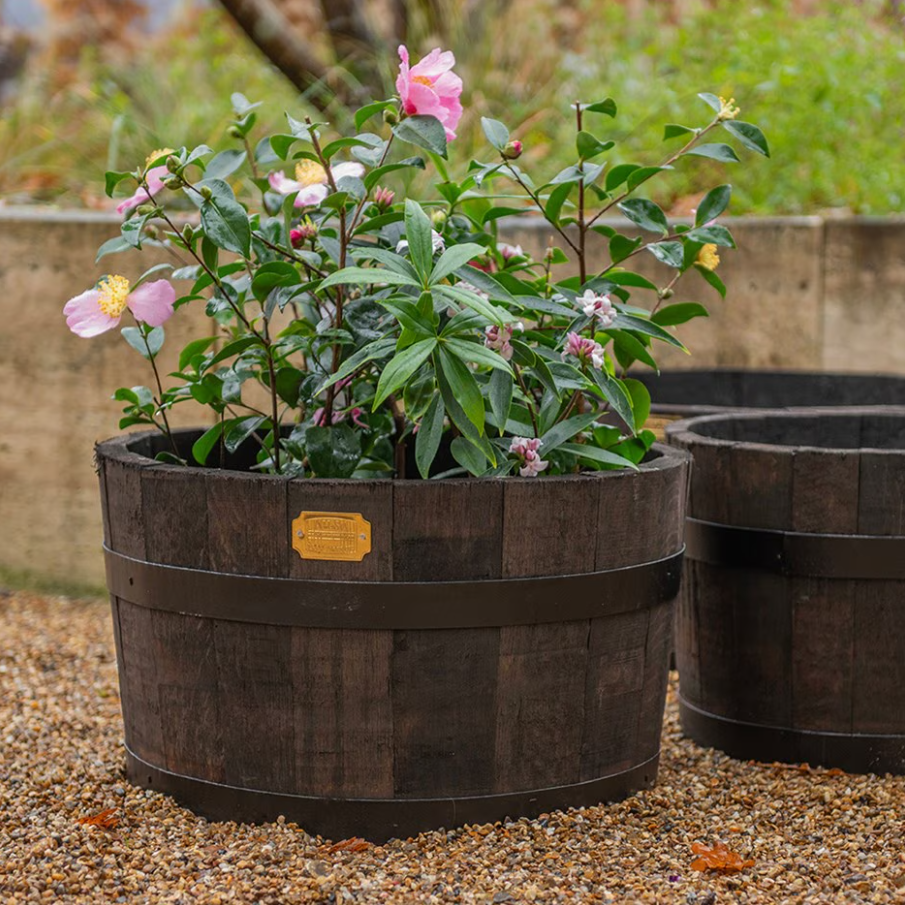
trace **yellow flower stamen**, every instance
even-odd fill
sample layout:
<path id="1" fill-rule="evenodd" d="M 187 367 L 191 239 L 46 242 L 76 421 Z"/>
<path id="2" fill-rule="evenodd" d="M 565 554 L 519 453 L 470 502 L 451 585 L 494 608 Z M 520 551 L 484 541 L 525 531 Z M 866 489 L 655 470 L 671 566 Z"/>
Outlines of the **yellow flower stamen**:
<path id="1" fill-rule="evenodd" d="M 421 75 L 416 75 L 411 78 L 411 81 L 428 87 L 433 87 L 433 81 L 429 77 Z"/>
<path id="2" fill-rule="evenodd" d="M 145 170 L 151 165 L 151 163 L 166 155 L 169 155 L 173 153 L 173 149 L 169 148 L 163 148 L 151 152 L 146 159 L 145 164 Z"/>
<path id="3" fill-rule="evenodd" d="M 295 170 L 296 180 L 304 187 L 320 184 L 324 184 L 327 180 L 327 175 L 323 166 L 317 162 L 307 159 L 303 159 L 297 163 Z"/>
<path id="4" fill-rule="evenodd" d="M 717 246 L 711 243 L 707 243 L 702 246 L 698 253 L 695 263 L 707 270 L 714 271 L 720 263 L 720 258 L 717 252 Z"/>
<path id="5" fill-rule="evenodd" d="M 719 99 L 721 107 L 717 117 L 721 121 L 731 120 L 736 118 L 740 112 L 740 108 L 734 104 L 736 99 L 732 98 L 727 102 L 721 95 Z"/>
<path id="6" fill-rule="evenodd" d="M 99 284 L 99 307 L 104 314 L 112 318 L 120 318 L 126 306 L 128 296 L 130 292 L 130 281 L 124 277 L 117 275 L 110 275 L 105 278 L 103 282 Z"/>

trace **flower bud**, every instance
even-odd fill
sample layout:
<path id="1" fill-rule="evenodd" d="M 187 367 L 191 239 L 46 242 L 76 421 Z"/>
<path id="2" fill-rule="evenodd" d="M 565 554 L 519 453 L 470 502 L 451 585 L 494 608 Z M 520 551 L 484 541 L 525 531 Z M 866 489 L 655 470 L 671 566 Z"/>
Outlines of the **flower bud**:
<path id="1" fill-rule="evenodd" d="M 502 157 L 509 160 L 514 160 L 520 157 L 523 151 L 523 146 L 521 141 L 517 140 L 512 140 L 505 145 L 500 152 Z"/>
<path id="2" fill-rule="evenodd" d="M 384 108 L 383 115 L 384 122 L 391 126 L 397 124 L 399 121 L 398 111 L 394 107 Z"/>
<path id="3" fill-rule="evenodd" d="M 447 211 L 439 209 L 432 212 L 431 217 L 431 222 L 434 227 L 440 229 L 444 226 L 447 220 Z"/>
<path id="4" fill-rule="evenodd" d="M 183 240 L 187 245 L 191 245 L 192 241 L 194 237 L 194 230 L 191 224 L 185 224 L 182 231 L 182 236 Z"/>
<path id="5" fill-rule="evenodd" d="M 156 205 L 152 204 L 141 204 L 136 209 L 136 215 L 143 216 L 149 214 L 156 210 Z"/>
<path id="6" fill-rule="evenodd" d="M 665 288 L 660 290 L 658 294 L 660 299 L 665 300 L 672 298 L 674 294 L 674 290 L 670 288 Z"/>
<path id="7" fill-rule="evenodd" d="M 162 185 L 171 190 L 175 191 L 181 188 L 184 183 L 181 177 L 173 175 L 165 178 L 161 180 Z"/>
<path id="8" fill-rule="evenodd" d="M 293 248 L 299 248 L 307 241 L 312 240 L 318 235 L 318 227 L 309 217 L 305 217 L 304 220 L 300 221 L 297 227 L 290 230 L 290 242 Z"/>
<path id="9" fill-rule="evenodd" d="M 181 165 L 179 160 L 174 156 L 169 156 L 166 160 L 166 168 L 170 173 L 177 174 L 181 171 Z"/>
<path id="10" fill-rule="evenodd" d="M 385 212 L 392 206 L 395 196 L 395 191 L 384 187 L 378 186 L 375 190 L 373 201 L 381 213 Z"/>
<path id="11" fill-rule="evenodd" d="M 238 139 L 243 139 L 243 134 L 240 128 L 236 125 L 232 125 L 227 129 L 227 133 L 230 137 Z"/>
<path id="12" fill-rule="evenodd" d="M 209 186 L 201 186 L 200 191 L 199 189 L 201 195 L 204 200 L 210 200 L 212 197 L 212 191 Z"/>

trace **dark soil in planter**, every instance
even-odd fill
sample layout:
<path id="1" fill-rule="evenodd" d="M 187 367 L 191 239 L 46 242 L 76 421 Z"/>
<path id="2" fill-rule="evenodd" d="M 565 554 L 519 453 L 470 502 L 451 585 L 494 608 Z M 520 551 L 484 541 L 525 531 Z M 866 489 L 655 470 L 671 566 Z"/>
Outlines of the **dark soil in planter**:
<path id="1" fill-rule="evenodd" d="M 905 773 L 905 464 L 905 409 L 854 409 L 736 413 L 695 418 L 668 427 L 670 441 L 694 454 L 694 465 L 688 514 L 686 568 L 678 613 L 677 653 L 683 730 L 695 740 L 743 758 L 821 764 L 854 772 Z"/>
<path id="2" fill-rule="evenodd" d="M 149 459 L 161 441 L 134 434 L 98 445 L 108 567 L 121 685 L 129 776 L 140 785 L 169 792 L 200 814 L 255 822 L 283 815 L 327 836 L 383 838 L 620 798 L 655 782 L 673 604 L 678 585 L 688 456 L 659 446 L 640 470 L 530 479 L 360 481 L 294 480 L 239 471 L 244 459 L 237 454 L 226 469 L 176 467 Z M 370 524 L 371 549 L 359 562 L 304 558 L 293 547 L 296 519 L 304 512 L 326 518 L 327 534 L 313 538 L 335 552 L 358 543 L 346 530 L 356 512 Z M 179 432 L 188 444 L 197 433 Z"/>

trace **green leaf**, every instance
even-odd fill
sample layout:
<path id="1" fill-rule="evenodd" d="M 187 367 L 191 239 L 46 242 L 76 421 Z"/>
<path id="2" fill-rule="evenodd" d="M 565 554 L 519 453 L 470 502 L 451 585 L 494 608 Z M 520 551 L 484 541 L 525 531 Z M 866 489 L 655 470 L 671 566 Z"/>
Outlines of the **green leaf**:
<path id="1" fill-rule="evenodd" d="M 725 247 L 735 248 L 736 244 L 730 232 L 726 227 L 719 225 L 714 225 L 710 226 L 705 226 L 694 229 L 685 234 L 685 238 L 691 241 L 703 244 L 710 243 Z"/>
<path id="2" fill-rule="evenodd" d="M 405 206 L 405 237 L 409 244 L 409 254 L 416 271 L 425 286 L 433 267 L 433 243 L 431 222 L 420 205 L 411 199 L 406 199 Z"/>
<path id="3" fill-rule="evenodd" d="M 205 169 L 205 180 L 214 178 L 224 179 L 239 169 L 246 160 L 246 151 L 238 149 L 229 149 L 216 154 L 208 163 Z"/>
<path id="4" fill-rule="evenodd" d="M 305 433 L 305 444 L 310 467 L 316 477 L 325 477 L 342 479 L 351 477 L 357 467 L 362 455 L 360 434 L 347 424 L 343 423 L 329 427 L 310 426 Z"/>
<path id="5" fill-rule="evenodd" d="M 489 321 L 500 326 L 514 320 L 508 313 L 496 307 L 471 291 L 454 286 L 439 284 L 432 288 L 433 293 L 449 298 L 479 313 Z"/>
<path id="6" fill-rule="evenodd" d="M 665 124 L 663 139 L 665 141 L 676 137 L 688 134 L 694 134 L 697 130 L 677 124 Z"/>
<path id="7" fill-rule="evenodd" d="M 443 158 L 447 159 L 447 141 L 444 127 L 437 118 L 429 115 L 415 115 L 408 117 L 392 128 L 394 135 L 401 140 L 422 148 Z"/>
<path id="8" fill-rule="evenodd" d="M 479 435 L 484 434 L 485 408 L 483 396 L 475 378 L 468 366 L 441 346 L 439 350 L 439 359 L 440 367 L 446 379 L 453 394 L 467 417 L 476 429 Z"/>
<path id="9" fill-rule="evenodd" d="M 627 258 L 642 244 L 643 240 L 641 237 L 629 238 L 620 234 L 616 234 L 610 239 L 609 246 L 609 252 L 612 264 L 615 264 Z"/>
<path id="10" fill-rule="evenodd" d="M 726 288 L 719 276 L 712 271 L 697 264 L 695 268 L 701 275 L 708 284 L 718 291 L 723 299 L 726 295 Z"/>
<path id="11" fill-rule="evenodd" d="M 105 173 L 105 187 L 106 195 L 112 198 L 114 189 L 124 180 L 132 176 L 132 173 L 128 172 L 121 172 L 109 171 Z"/>
<path id="12" fill-rule="evenodd" d="M 647 167 L 641 167 L 632 171 L 628 176 L 626 184 L 629 191 L 632 191 L 640 185 L 648 180 L 658 173 L 674 169 L 670 166 L 651 166 Z"/>
<path id="13" fill-rule="evenodd" d="M 502 437 L 505 425 L 508 420 L 513 396 L 513 379 L 501 370 L 494 370 L 491 374 L 489 385 L 489 399 L 491 408 Z"/>
<path id="14" fill-rule="evenodd" d="M 619 467 L 632 468 L 637 470 L 637 465 L 616 453 L 587 444 L 564 443 L 559 446 L 560 450 L 592 462 Z"/>
<path id="15" fill-rule="evenodd" d="M 122 328 L 120 332 L 129 345 L 145 358 L 149 360 L 159 349 L 163 342 L 162 328 L 155 328 L 161 331 L 156 351 L 151 341 L 151 335 L 154 331 L 153 330 L 148 334 L 146 343 L 146 337 L 141 328 L 131 326 Z M 147 348 L 151 345 L 151 351 Z"/>
<path id="16" fill-rule="evenodd" d="M 639 169 L 639 165 L 627 163 L 618 165 L 612 168 L 607 174 L 604 185 L 607 192 L 611 192 L 626 181 L 631 173 Z"/>
<path id="17" fill-rule="evenodd" d="M 657 365 L 647 348 L 641 341 L 631 334 L 624 331 L 612 331 L 613 347 L 617 360 L 622 368 L 626 370 L 636 361 L 640 361 L 657 371 Z"/>
<path id="18" fill-rule="evenodd" d="M 178 361 L 178 370 L 183 371 L 191 362 L 196 356 L 201 355 L 216 341 L 217 337 L 213 336 L 208 336 L 188 343 L 181 352 Z"/>
<path id="19" fill-rule="evenodd" d="M 192 456 L 199 465 L 204 465 L 210 453 L 220 437 L 223 429 L 223 422 L 218 421 L 201 436 L 192 446 Z"/>
<path id="20" fill-rule="evenodd" d="M 646 250 L 652 254 L 660 261 L 670 267 L 681 269 L 684 261 L 684 249 L 681 242 L 673 241 L 665 241 L 667 242 L 653 243 L 646 246 Z"/>
<path id="21" fill-rule="evenodd" d="M 365 122 L 377 113 L 382 113 L 384 110 L 394 106 L 394 102 L 389 100 L 384 100 L 365 105 L 355 111 L 354 118 L 356 129 L 360 131 Z"/>
<path id="22" fill-rule="evenodd" d="M 707 143 L 693 147 L 685 152 L 683 156 L 699 156 L 723 162 L 739 162 L 739 158 L 734 150 L 730 145 L 722 143 Z"/>
<path id="23" fill-rule="evenodd" d="M 246 257 L 250 256 L 251 232 L 246 211 L 236 200 L 233 191 L 227 183 L 218 179 L 203 182 L 205 186 L 210 189 L 212 196 L 201 204 L 201 223 L 207 238 L 220 248 L 240 254 Z"/>
<path id="24" fill-rule="evenodd" d="M 669 305 L 662 308 L 651 315 L 651 321 L 663 327 L 679 325 L 697 317 L 705 317 L 709 316 L 707 309 L 699 303 L 690 302 Z"/>
<path id="25" fill-rule="evenodd" d="M 473 476 L 479 476 L 484 474 L 488 471 L 488 467 L 485 455 L 471 442 L 467 439 L 462 437 L 456 437 L 450 445 L 450 451 L 454 459 Z"/>
<path id="26" fill-rule="evenodd" d="M 496 206 L 489 209 L 481 216 L 480 221 L 483 224 L 505 217 L 522 215 L 525 211 L 525 208 L 520 208 Z"/>
<path id="27" fill-rule="evenodd" d="M 719 98 L 719 97 L 711 93 L 698 93 L 697 96 L 701 99 L 716 112 L 719 113 L 722 108 L 722 103 Z"/>
<path id="28" fill-rule="evenodd" d="M 267 419 L 262 416 L 248 416 L 226 421 L 224 427 L 224 444 L 228 452 L 235 452 Z"/>
<path id="29" fill-rule="evenodd" d="M 251 283 L 252 293 L 259 302 L 263 302 L 274 288 L 299 285 L 302 280 L 297 268 L 287 262 L 277 261 L 265 264 L 258 268 Z"/>
<path id="30" fill-rule="evenodd" d="M 425 161 L 420 157 L 411 157 L 400 161 L 383 165 L 372 170 L 365 175 L 364 180 L 364 184 L 367 190 L 373 189 L 384 176 L 392 172 L 402 169 L 410 168 L 425 169 Z"/>
<path id="31" fill-rule="evenodd" d="M 582 106 L 582 111 L 592 112 L 612 117 L 616 117 L 617 109 L 615 101 L 611 98 L 607 98 L 601 101 Z"/>
<path id="32" fill-rule="evenodd" d="M 484 133 L 489 143 L 498 150 L 502 151 L 509 140 L 509 132 L 505 125 L 498 121 L 485 117 L 481 117 L 481 125 Z"/>
<path id="33" fill-rule="evenodd" d="M 731 185 L 725 184 L 716 187 L 708 192 L 698 206 L 695 217 L 695 226 L 700 227 L 719 217 L 727 209 L 731 196 Z"/>
<path id="34" fill-rule="evenodd" d="M 283 134 L 276 134 L 269 137 L 269 143 L 273 152 L 281 160 L 286 160 L 293 144 L 300 140 L 298 136 Z"/>
<path id="35" fill-rule="evenodd" d="M 582 160 L 588 160 L 614 147 L 614 141 L 602 141 L 587 131 L 579 131 L 576 137 L 576 147 L 578 155 Z"/>
<path id="36" fill-rule="evenodd" d="M 632 408 L 631 397 L 621 381 L 604 372 L 594 369 L 591 373 L 603 397 L 610 405 L 615 413 L 623 420 L 630 430 L 634 434 L 634 416 Z"/>
<path id="37" fill-rule="evenodd" d="M 506 360 L 498 353 L 486 347 L 480 342 L 451 338 L 446 338 L 443 346 L 464 362 L 469 362 L 500 371 L 514 377 L 512 369 Z"/>
<path id="38" fill-rule="evenodd" d="M 600 413 L 595 411 L 581 414 L 557 423 L 543 435 L 538 452 L 542 455 L 546 455 L 593 423 L 600 417 Z"/>
<path id="39" fill-rule="evenodd" d="M 550 193 L 544 212 L 547 219 L 553 223 L 558 223 L 561 210 L 573 187 L 573 183 L 563 183 L 556 186 Z"/>
<path id="40" fill-rule="evenodd" d="M 611 282 L 619 286 L 626 286 L 650 290 L 657 291 L 658 287 L 652 282 L 639 274 L 632 272 L 618 269 L 616 270 L 608 270 L 605 277 Z"/>
<path id="41" fill-rule="evenodd" d="M 321 282 L 320 288 L 324 289 L 337 285 L 365 285 L 381 283 L 396 285 L 411 286 L 417 288 L 421 288 L 419 281 L 410 276 L 380 268 L 365 268 L 352 266 L 345 268 L 334 273 Z"/>
<path id="42" fill-rule="evenodd" d="M 420 427 L 415 440 L 415 461 L 422 478 L 426 479 L 429 475 L 429 471 L 438 451 L 443 432 L 445 411 L 441 395 L 436 391 L 422 419 Z"/>
<path id="43" fill-rule="evenodd" d="M 131 249 L 134 245 L 121 235 L 105 241 L 100 247 L 96 257 L 95 264 L 108 254 L 117 253 Z"/>
<path id="44" fill-rule="evenodd" d="M 619 312 L 616 316 L 613 326 L 617 329 L 622 329 L 637 332 L 665 342 L 687 352 L 685 346 L 678 339 L 656 324 L 644 318 Z"/>
<path id="45" fill-rule="evenodd" d="M 472 260 L 481 255 L 486 251 L 484 247 L 475 243 L 462 243 L 451 247 L 445 250 L 434 266 L 430 274 L 428 282 L 432 286 L 467 264 Z"/>
<path id="46" fill-rule="evenodd" d="M 650 392 L 644 383 L 632 378 L 623 378 L 623 384 L 631 397 L 636 432 L 642 428 L 650 414 L 651 402 Z"/>
<path id="47" fill-rule="evenodd" d="M 397 298 L 381 300 L 381 305 L 392 312 L 402 327 L 422 337 L 433 337 L 436 333 L 435 325 L 432 319 L 426 318 L 415 303 L 408 299 Z"/>
<path id="48" fill-rule="evenodd" d="M 761 130 L 756 126 L 750 123 L 733 120 L 727 120 L 722 123 L 724 129 L 737 138 L 744 147 L 766 157 L 770 156 L 767 140 Z"/>
<path id="49" fill-rule="evenodd" d="M 386 336 L 370 343 L 344 361 L 336 373 L 317 388 L 318 395 L 331 385 L 353 374 L 368 362 L 391 355 L 396 346 L 395 340 Z"/>
<path id="50" fill-rule="evenodd" d="M 652 201 L 645 199 L 627 199 L 617 206 L 628 219 L 646 231 L 656 232 L 665 235 L 669 230 L 667 218 L 661 208 Z"/>
<path id="51" fill-rule="evenodd" d="M 385 366 L 378 383 L 372 410 L 376 410 L 386 397 L 397 390 L 411 377 L 431 354 L 437 345 L 437 338 L 429 338 L 415 343 L 395 355 Z"/>

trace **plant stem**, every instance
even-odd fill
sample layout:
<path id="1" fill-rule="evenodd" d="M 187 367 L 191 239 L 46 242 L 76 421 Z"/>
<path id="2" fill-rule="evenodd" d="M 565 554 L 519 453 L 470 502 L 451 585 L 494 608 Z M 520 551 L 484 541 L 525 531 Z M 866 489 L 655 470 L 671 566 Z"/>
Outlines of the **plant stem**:
<path id="1" fill-rule="evenodd" d="M 523 377 L 517 365 L 513 363 L 512 367 L 519 385 L 526 399 L 529 415 L 531 419 L 535 437 L 540 437 L 539 428 L 536 413 L 532 404 L 534 398 L 527 388 Z"/>
<path id="2" fill-rule="evenodd" d="M 169 425 L 165 409 L 163 405 L 163 388 L 156 362 L 156 357 L 150 347 L 146 333 L 139 323 L 139 328 L 148 356 L 154 376 L 158 392 L 158 398 L 154 400 L 160 413 L 163 424 L 163 432 L 168 439 L 173 449 L 174 454 L 178 457 L 179 453 L 176 443 Z"/>
<path id="3" fill-rule="evenodd" d="M 585 162 L 583 158 L 580 163 L 582 176 L 578 184 L 578 227 L 579 237 L 577 254 L 578 258 L 580 281 L 582 287 L 587 280 L 586 251 L 586 235 L 588 226 L 585 222 L 585 184 L 583 176 Z M 577 135 L 582 129 L 582 112 L 580 102 L 575 102 Z"/>

